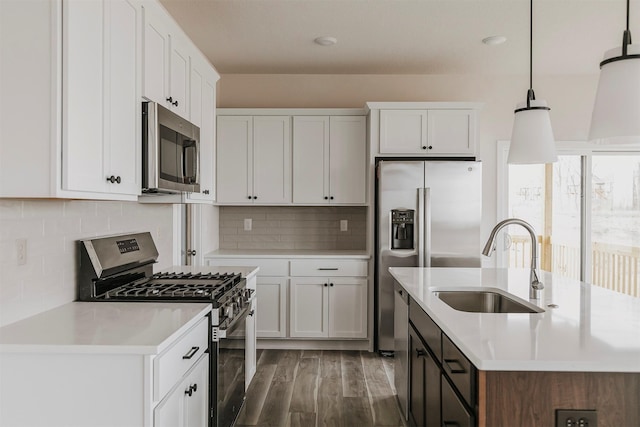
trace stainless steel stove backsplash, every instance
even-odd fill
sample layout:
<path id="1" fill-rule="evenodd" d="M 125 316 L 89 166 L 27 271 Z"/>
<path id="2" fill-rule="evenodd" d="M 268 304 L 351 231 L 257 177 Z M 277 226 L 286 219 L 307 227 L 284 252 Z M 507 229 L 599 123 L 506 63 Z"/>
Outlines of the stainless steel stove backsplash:
<path id="1" fill-rule="evenodd" d="M 301 249 L 334 250 L 366 250 L 366 207 L 255 207 L 251 206 L 241 207 L 232 207 L 226 206 L 220 208 L 220 249 Z M 244 220 L 248 218 L 252 219 L 252 231 L 244 231 Z M 340 220 L 348 220 L 348 231 L 340 231 Z"/>

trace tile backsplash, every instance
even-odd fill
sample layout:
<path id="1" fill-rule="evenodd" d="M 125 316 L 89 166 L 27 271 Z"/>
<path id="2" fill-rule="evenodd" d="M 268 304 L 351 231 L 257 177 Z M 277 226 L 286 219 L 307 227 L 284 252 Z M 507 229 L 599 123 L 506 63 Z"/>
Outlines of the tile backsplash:
<path id="1" fill-rule="evenodd" d="M 282 207 L 226 206 L 220 208 L 220 249 L 309 249 L 366 250 L 366 225 L 367 207 Z M 347 220 L 347 231 L 340 231 L 340 220 Z M 245 219 L 251 219 L 251 231 L 244 230 Z"/>
<path id="2" fill-rule="evenodd" d="M 166 204 L 142 204 L 130 202 L 48 200 L 13 200 L 0 200 L 0 326 L 4 325 L 75 300 L 76 296 L 76 279 L 78 260 L 76 241 L 80 239 L 127 232 L 150 231 L 160 254 L 158 266 L 169 266 L 173 264 L 173 206 Z M 26 257 L 23 263 L 18 259 L 18 242 L 26 242 Z"/>

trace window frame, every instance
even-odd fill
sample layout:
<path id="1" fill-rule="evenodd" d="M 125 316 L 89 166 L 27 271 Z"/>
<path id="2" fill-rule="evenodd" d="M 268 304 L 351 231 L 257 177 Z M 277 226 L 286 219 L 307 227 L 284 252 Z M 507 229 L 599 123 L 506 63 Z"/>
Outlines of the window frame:
<path id="1" fill-rule="evenodd" d="M 581 260 L 580 273 L 580 280 L 588 283 L 592 282 L 591 234 L 592 186 L 591 176 L 593 155 L 640 155 L 640 144 L 635 144 L 611 146 L 589 143 L 582 141 L 556 141 L 556 148 L 559 156 L 572 155 L 580 156 L 581 170 L 581 195 L 580 216 L 581 220 L 580 241 L 580 256 Z M 496 177 L 496 199 L 497 205 L 496 212 L 498 221 L 507 218 L 509 207 L 509 175 L 507 159 L 510 141 L 506 140 L 497 140 L 496 161 L 497 166 Z M 505 238 L 497 238 L 496 265 L 503 268 L 507 268 L 507 254 L 504 244 Z"/>

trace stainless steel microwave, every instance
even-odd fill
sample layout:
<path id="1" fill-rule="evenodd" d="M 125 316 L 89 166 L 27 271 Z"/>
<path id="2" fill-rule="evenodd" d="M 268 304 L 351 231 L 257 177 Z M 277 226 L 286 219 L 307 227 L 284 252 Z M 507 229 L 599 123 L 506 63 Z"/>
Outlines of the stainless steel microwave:
<path id="1" fill-rule="evenodd" d="M 162 106 L 152 102 L 142 102 L 142 145 L 143 149 L 142 190 L 143 194 L 155 194 L 189 192 L 200 192 L 199 161 L 200 131 L 198 127 Z"/>

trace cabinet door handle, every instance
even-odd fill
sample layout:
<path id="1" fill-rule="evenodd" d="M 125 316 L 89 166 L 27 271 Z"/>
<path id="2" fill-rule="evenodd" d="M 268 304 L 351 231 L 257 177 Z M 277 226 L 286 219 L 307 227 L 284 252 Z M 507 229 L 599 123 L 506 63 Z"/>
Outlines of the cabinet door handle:
<path id="1" fill-rule="evenodd" d="M 328 200 L 328 197 L 326 196 L 323 198 L 326 200 Z"/>
<path id="2" fill-rule="evenodd" d="M 402 296 L 403 296 L 403 291 L 402 290 L 398 290 L 399 295 Z"/>
<path id="3" fill-rule="evenodd" d="M 173 104 L 173 105 L 177 107 L 179 104 L 177 100 L 171 104 Z"/>
<path id="4" fill-rule="evenodd" d="M 325 288 L 326 287 L 329 285 L 326 283 L 323 284 Z"/>
<path id="5" fill-rule="evenodd" d="M 252 199 L 252 196 L 247 196 L 248 199 Z"/>
<path id="6" fill-rule="evenodd" d="M 172 104 L 173 104 L 173 99 L 170 95 L 170 97 L 166 98 L 166 102 L 167 101 Z"/>
<path id="7" fill-rule="evenodd" d="M 211 192 L 208 190 L 203 190 L 203 194 L 207 194 L 207 195 Z"/>
<path id="8" fill-rule="evenodd" d="M 319 271 L 336 271 L 340 268 L 318 268 Z"/>
<path id="9" fill-rule="evenodd" d="M 444 359 L 445 364 L 448 369 L 452 374 L 465 373 L 466 373 L 466 371 L 463 365 L 456 359 Z M 453 364 L 457 365 L 457 369 L 451 368 Z"/>
<path id="10" fill-rule="evenodd" d="M 253 196 L 253 199 L 257 199 L 258 197 L 257 196 Z"/>
<path id="11" fill-rule="evenodd" d="M 255 313 L 255 310 L 251 310 L 248 314 L 248 316 L 252 317 Z"/>
<path id="12" fill-rule="evenodd" d="M 427 146 L 421 146 L 423 147 L 421 148 L 426 150 L 427 148 Z"/>
<path id="13" fill-rule="evenodd" d="M 425 350 L 421 349 L 417 348 L 419 349 L 416 349 L 416 356 L 419 357 L 425 357 L 427 356 L 427 352 Z"/>
<path id="14" fill-rule="evenodd" d="M 186 394 L 191 397 L 193 393 L 195 393 L 197 390 L 197 384 L 192 384 L 194 385 L 190 385 L 185 391 L 185 395 Z"/>
<path id="15" fill-rule="evenodd" d="M 335 285 L 333 283 L 329 283 L 329 286 L 332 287 Z"/>
<path id="16" fill-rule="evenodd" d="M 188 353 L 181 358 L 185 359 L 191 359 L 198 351 L 199 350 L 199 346 L 193 346 Z"/>

